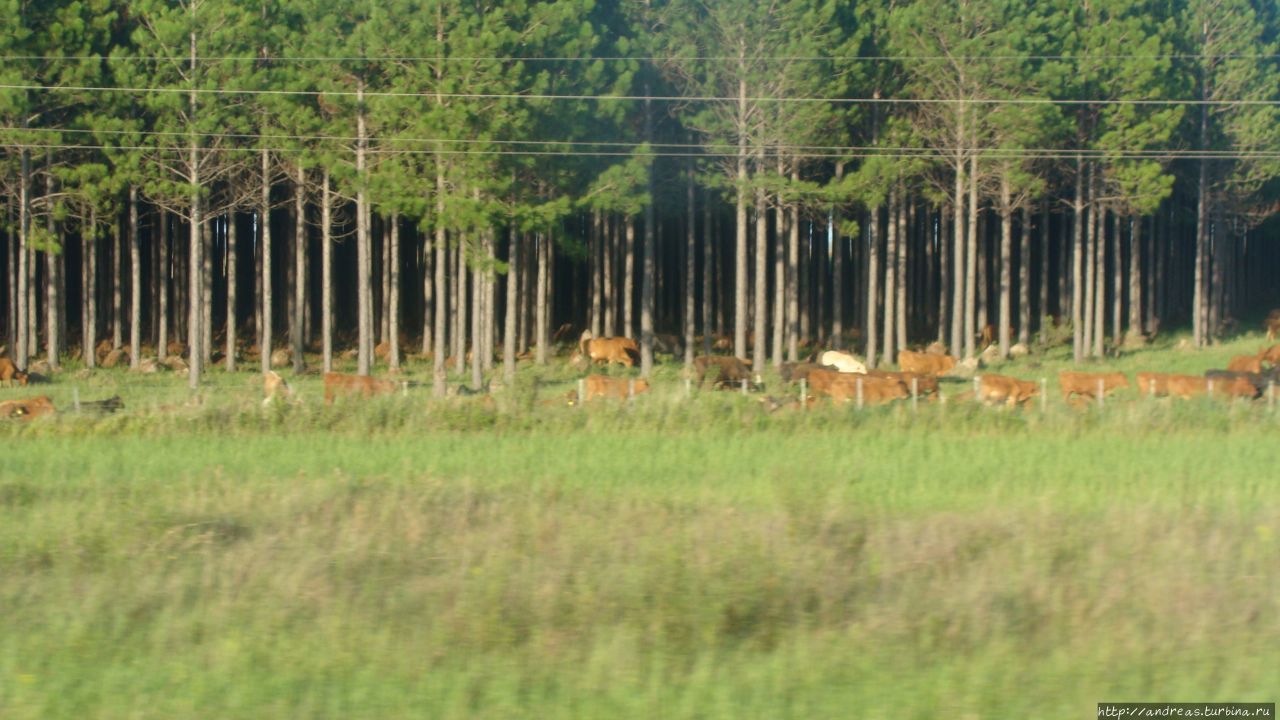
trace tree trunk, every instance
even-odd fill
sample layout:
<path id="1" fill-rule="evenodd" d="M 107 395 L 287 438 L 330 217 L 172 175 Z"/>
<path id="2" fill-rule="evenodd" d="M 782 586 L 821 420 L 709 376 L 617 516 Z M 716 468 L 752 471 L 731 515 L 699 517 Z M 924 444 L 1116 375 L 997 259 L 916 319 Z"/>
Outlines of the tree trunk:
<path id="1" fill-rule="evenodd" d="M 357 252 L 358 318 L 358 375 L 369 376 L 372 364 L 373 337 L 372 318 L 372 297 L 371 260 L 372 250 L 369 223 L 370 216 L 366 190 L 364 184 L 367 179 L 366 162 L 367 137 L 364 98 L 364 82 L 362 77 L 357 86 L 357 132 L 356 165 L 357 180 L 360 184 L 357 194 Z"/>
<path id="2" fill-rule="evenodd" d="M 867 279 L 865 307 L 866 313 L 866 364 L 868 368 L 876 368 L 878 335 L 879 267 L 879 249 L 878 245 L 879 207 L 872 207 L 869 212 L 868 230 Z"/>
<path id="3" fill-rule="evenodd" d="M 203 243 L 202 254 L 202 282 L 201 286 L 203 315 L 202 320 L 202 343 L 201 347 L 203 362 L 206 367 L 211 365 L 213 346 L 212 336 L 213 330 L 212 314 L 213 310 L 213 278 L 215 270 L 213 260 L 214 253 L 213 230 L 215 218 L 206 215 L 202 232 Z"/>
<path id="4" fill-rule="evenodd" d="M 305 203 L 306 175 L 304 168 L 299 164 L 296 169 L 294 200 L 294 213 L 293 302 L 290 332 L 292 351 L 292 366 L 295 374 L 300 374 L 305 367 L 304 320 L 306 301 L 306 260 L 307 256 Z"/>
<path id="5" fill-rule="evenodd" d="M 715 291 L 716 293 L 714 247 L 716 240 L 713 226 L 712 195 L 708 193 L 703 196 L 703 288 L 702 315 L 703 353 L 707 355 L 711 354 L 712 344 Z"/>
<path id="6" fill-rule="evenodd" d="M 188 286 L 187 297 L 189 311 L 187 333 L 189 378 L 189 387 L 193 390 L 197 389 L 203 362 L 203 354 L 199 351 L 203 335 L 201 325 L 203 316 L 201 287 L 202 251 L 202 231 L 203 221 L 200 188 L 198 148 L 193 135 L 190 143 L 188 166 L 194 170 L 190 198 L 190 215 L 188 249 Z M 191 33 L 192 63 L 194 68 L 195 32 Z M 195 96 L 192 92 L 190 100 L 194 116 Z"/>
<path id="7" fill-rule="evenodd" d="M 893 188 L 889 191 L 886 224 L 886 239 L 884 284 L 882 360 L 885 364 L 892 363 L 895 356 L 897 287 L 898 279 L 898 207 L 899 199 L 897 189 Z"/>
<path id="8" fill-rule="evenodd" d="M 1096 287 L 1094 291 L 1093 304 L 1094 313 L 1093 326 L 1093 356 L 1102 358 L 1103 354 L 1105 336 L 1106 282 L 1105 263 L 1106 241 L 1106 209 L 1099 206 L 1096 221 L 1096 241 L 1093 248 L 1093 258 L 1095 263 L 1093 277 Z M 1100 186 L 1093 192 L 1096 199 L 1099 195 Z M 1101 178 L 1097 178 L 1094 183 L 1100 183 Z"/>
<path id="9" fill-rule="evenodd" d="M 482 357 L 484 345 L 483 337 L 484 329 L 484 286 L 481 267 L 478 261 L 472 271 L 471 291 L 472 309 L 470 326 L 471 344 L 472 349 L 470 363 L 472 388 L 478 390 L 482 383 Z"/>
<path id="10" fill-rule="evenodd" d="M 840 217 L 836 208 L 829 208 L 832 218 L 833 233 L 832 296 L 832 319 L 833 349 L 843 350 L 845 346 L 845 292 L 844 279 L 845 249 L 846 243 L 840 227 Z M 844 162 L 836 162 L 836 180 L 842 180 L 844 173 Z M 789 361 L 797 361 L 795 346 L 790 345 Z M 792 277 L 788 271 L 788 278 Z"/>
<path id="11" fill-rule="evenodd" d="M 756 194 L 756 205 L 755 280 L 753 319 L 752 354 L 753 367 L 761 372 L 766 362 L 766 348 L 768 284 L 768 256 L 767 197 L 764 190 L 758 190 Z"/>
<path id="12" fill-rule="evenodd" d="M 1112 313 L 1113 343 L 1118 345 L 1123 337 L 1123 329 L 1122 325 L 1123 317 L 1123 290 L 1124 268 L 1122 255 L 1121 226 L 1118 212 L 1113 212 L 1111 216 L 1112 234 L 1111 241 L 1113 264 L 1113 282 Z"/>
<path id="13" fill-rule="evenodd" d="M 624 257 L 623 266 L 623 317 L 620 323 L 621 331 L 626 337 L 634 339 L 637 337 L 636 326 L 636 316 L 634 304 L 635 296 L 634 280 L 635 274 L 635 268 L 636 222 L 634 216 L 627 216 L 625 223 L 625 233 L 623 253 Z"/>
<path id="14" fill-rule="evenodd" d="M 1011 303 L 1012 267 L 1012 216 L 1013 212 L 1010 185 L 1006 174 L 1002 174 L 1001 179 L 1000 196 L 1001 234 L 999 264 L 999 312 L 997 317 L 999 350 L 1001 359 L 1008 359 L 1010 340 L 1009 326 L 1012 315 Z"/>
<path id="15" fill-rule="evenodd" d="M 387 341 L 389 345 L 389 368 L 394 371 L 400 368 L 399 325 L 400 303 L 400 255 L 401 251 L 399 229 L 400 221 L 398 212 L 393 212 L 389 221 L 389 247 L 388 264 L 390 268 L 387 277 L 390 285 L 388 308 L 388 326 Z"/>
<path id="16" fill-rule="evenodd" d="M 504 349 L 503 353 L 504 371 L 504 382 L 510 385 L 515 381 L 517 346 L 517 326 L 516 322 L 519 304 L 518 295 L 518 281 L 520 262 L 520 249 L 519 236 L 514 225 L 508 228 L 508 267 L 506 285 L 504 325 Z M 598 231 L 599 212 L 594 213 Z"/>
<path id="17" fill-rule="evenodd" d="M 696 273 L 697 253 L 696 230 L 696 195 L 693 170 L 691 166 L 687 171 L 686 183 L 687 215 L 684 302 L 684 363 L 687 368 L 692 366 L 695 352 L 697 308 L 696 301 Z"/>
<path id="18" fill-rule="evenodd" d="M 261 358 L 261 371 L 265 374 L 271 370 L 271 356 L 273 345 L 273 321 L 272 312 L 273 298 L 272 275 L 272 240 L 270 216 L 270 198 L 271 182 L 269 153 L 264 148 L 261 152 L 261 179 L 259 213 L 259 230 L 261 238 L 262 273 L 260 278 L 261 296 L 261 338 L 259 347 Z"/>
<path id="19" fill-rule="evenodd" d="M 593 337 L 601 337 L 603 330 L 604 278 L 606 274 L 604 260 L 605 255 L 604 248 L 606 241 L 604 234 L 602 211 L 597 209 L 591 212 L 590 244 L 591 286 L 591 318 L 589 328 Z M 515 240 L 514 236 L 508 240 L 513 248 Z"/>
<path id="20" fill-rule="evenodd" d="M 771 359 L 775 367 L 783 362 L 786 331 L 786 320 L 785 316 L 787 287 L 786 264 L 786 206 L 779 194 L 774 212 L 774 281 L 772 327 Z M 784 169 L 779 162 L 779 173 Z"/>
<path id="21" fill-rule="evenodd" d="M 967 246 L 965 254 L 964 328 L 963 339 L 966 359 L 975 357 L 976 326 L 977 276 L 978 248 L 979 244 L 977 194 L 977 156 L 970 159 L 968 210 Z"/>
<path id="22" fill-rule="evenodd" d="M 447 234 L 442 222 L 437 221 L 434 231 L 434 292 L 433 371 L 433 396 L 439 398 L 446 395 L 446 344 L 448 300 L 447 271 L 448 261 L 447 244 Z M 437 165 L 436 182 L 436 219 L 442 218 L 444 214 L 444 203 L 445 181 L 443 169 Z"/>
<path id="23" fill-rule="evenodd" d="M 550 261 L 549 254 L 550 237 L 548 232 L 537 239 L 537 272 L 535 296 L 536 328 L 536 364 L 541 365 L 546 365 L 548 356 L 548 296 Z"/>
<path id="24" fill-rule="evenodd" d="M 1018 342 L 1024 345 L 1029 343 L 1031 323 L 1031 279 L 1032 275 L 1031 240 L 1032 231 L 1030 208 L 1023 206 L 1021 216 L 1021 241 L 1019 259 L 1019 305 Z"/>
<path id="25" fill-rule="evenodd" d="M 238 234 L 235 210 L 228 212 L 227 251 L 227 281 L 226 308 L 227 306 L 225 365 L 227 372 L 236 372 L 237 334 L 237 284 Z"/>
<path id="26" fill-rule="evenodd" d="M 898 232 L 895 276 L 897 297 L 895 303 L 896 317 L 895 350 L 885 357 L 886 363 L 896 363 L 897 351 L 907 346 L 908 285 L 908 255 L 910 244 L 910 226 L 907 221 L 907 209 L 909 201 L 900 185 L 898 190 L 896 222 L 898 226 Z"/>
<path id="27" fill-rule="evenodd" d="M 1085 254 L 1084 249 L 1084 168 L 1082 159 L 1077 155 L 1076 170 L 1075 195 L 1073 205 L 1073 229 L 1074 235 L 1072 246 L 1071 318 L 1073 329 L 1073 359 L 1077 364 L 1084 359 L 1086 336 L 1084 331 L 1083 292 Z"/>
<path id="28" fill-rule="evenodd" d="M 51 368 L 58 369 L 60 349 L 60 315 L 61 303 L 59 295 L 58 270 L 58 253 L 50 248 L 45 251 L 46 269 L 46 359 Z M 56 220 L 54 214 L 51 210 L 47 215 L 47 228 L 48 236 L 51 240 L 57 237 L 56 230 Z M 53 179 L 51 175 L 46 178 L 46 189 L 51 200 L 55 191 Z"/>
<path id="29" fill-rule="evenodd" d="M 96 340 L 96 311 L 97 307 L 96 288 L 97 219 L 96 208 L 91 208 L 87 224 L 82 230 L 82 304 L 83 308 L 82 319 L 82 355 L 86 368 L 93 368 L 96 364 L 95 346 Z"/>
<path id="30" fill-rule="evenodd" d="M 454 328 L 455 372 L 461 375 L 466 372 L 466 364 L 467 342 L 469 334 L 468 313 L 468 300 L 469 276 L 466 258 L 466 240 L 464 236 L 459 243 L 456 254 L 454 307 L 455 309 Z"/>
<path id="31" fill-rule="evenodd" d="M 952 267 L 953 273 L 952 293 L 950 311 L 951 323 L 950 352 L 958 357 L 963 351 L 963 324 L 965 289 L 965 276 L 967 264 L 965 258 L 966 241 L 964 229 L 965 213 L 965 188 L 966 184 L 963 160 L 958 165 L 956 173 L 954 194 Z"/>
<path id="32" fill-rule="evenodd" d="M 1130 220 L 1129 300 L 1129 331 L 1140 335 L 1145 331 L 1143 319 L 1142 235 L 1141 230 L 1142 220 L 1140 216 Z"/>
<path id="33" fill-rule="evenodd" d="M 112 293 L 112 348 L 119 348 L 123 346 L 123 280 L 124 276 L 122 264 L 124 255 L 125 239 L 118 222 L 112 222 L 112 232 L 111 261 L 109 271 L 111 277 Z"/>
<path id="34" fill-rule="evenodd" d="M 321 227 L 322 238 L 321 253 L 321 279 L 322 287 L 321 310 L 322 360 L 324 373 L 333 372 L 333 312 L 332 243 L 332 216 L 333 196 L 331 192 L 330 170 L 326 167 L 323 172 L 322 180 Z"/>

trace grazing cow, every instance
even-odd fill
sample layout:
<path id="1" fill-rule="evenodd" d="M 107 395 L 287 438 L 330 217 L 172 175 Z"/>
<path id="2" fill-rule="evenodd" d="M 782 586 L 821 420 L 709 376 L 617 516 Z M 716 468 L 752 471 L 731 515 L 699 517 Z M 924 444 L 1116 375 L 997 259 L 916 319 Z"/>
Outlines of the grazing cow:
<path id="1" fill-rule="evenodd" d="M 1208 394 L 1211 383 L 1213 395 L 1220 397 L 1245 397 L 1251 399 L 1257 397 L 1258 390 L 1248 379 L 1242 376 L 1214 377 L 1214 378 L 1189 375 L 1180 375 L 1174 374 L 1168 376 L 1167 381 L 1169 394 L 1180 399 L 1187 399 Z"/>
<path id="2" fill-rule="evenodd" d="M 1262 356 L 1248 355 L 1239 356 L 1233 357 L 1228 364 L 1227 369 L 1234 372 L 1262 373 Z"/>
<path id="3" fill-rule="evenodd" d="M 106 357 L 114 348 L 111 341 L 107 339 L 102 339 L 95 347 L 95 358 L 100 366 Z"/>
<path id="4" fill-rule="evenodd" d="M 107 353 L 100 363 L 103 368 L 110 369 L 129 362 L 129 351 L 123 348 L 115 348 Z"/>
<path id="5" fill-rule="evenodd" d="M 1162 397 L 1170 394 L 1169 387 L 1169 378 L 1172 376 L 1168 373 L 1144 372 L 1139 372 L 1136 376 L 1136 386 L 1139 393 L 1145 396 L 1157 396 Z"/>
<path id="6" fill-rule="evenodd" d="M 1033 381 L 1025 381 L 1002 375 L 990 374 L 981 376 L 978 382 L 977 399 L 985 404 L 1004 404 L 1011 407 L 1026 403 L 1040 395 L 1040 385 Z"/>
<path id="7" fill-rule="evenodd" d="M 813 396 L 828 395 L 836 402 L 856 401 L 858 396 L 858 386 L 861 381 L 863 403 L 876 404 L 909 397 L 909 391 L 899 380 L 880 377 L 870 377 L 860 374 L 844 373 L 827 369 L 814 369 L 807 374 Z"/>
<path id="8" fill-rule="evenodd" d="M 589 331 L 583 333 L 579 343 L 579 350 L 570 358 L 570 364 L 579 365 L 585 360 L 593 364 L 603 363 L 608 364 L 617 363 L 627 367 L 633 367 L 639 360 L 639 348 L 635 341 L 626 337 L 592 338 Z"/>
<path id="9" fill-rule="evenodd" d="M 1243 397 L 1248 396 L 1251 400 L 1260 396 L 1276 378 L 1276 370 L 1265 373 L 1237 372 L 1226 370 L 1212 369 L 1205 372 L 1206 379 L 1213 382 L 1213 394 L 1218 394 L 1220 388 L 1230 388 L 1231 397 Z M 1248 393 L 1245 388 L 1246 383 L 1248 387 Z"/>
<path id="10" fill-rule="evenodd" d="M 842 373 L 861 374 L 865 374 L 867 369 L 864 363 L 856 357 L 850 354 L 838 351 L 827 351 L 820 353 L 817 360 L 819 364 L 833 367 Z"/>
<path id="11" fill-rule="evenodd" d="M 956 360 L 953 356 L 928 353 L 921 353 L 904 350 L 898 354 L 898 363 L 900 370 L 920 375 L 938 376 L 951 371 L 956 365 Z"/>
<path id="12" fill-rule="evenodd" d="M 400 388 L 400 384 L 396 382 L 371 378 L 363 376 L 330 372 L 323 375 L 324 388 L 324 402 L 331 405 L 335 398 L 340 397 L 357 395 L 367 398 L 377 395 L 383 395 L 392 394 Z"/>
<path id="13" fill-rule="evenodd" d="M 28 374 L 18 369 L 9 358 L 0 357 L 0 384 L 11 387 L 15 384 L 24 386 L 28 384 Z"/>
<path id="14" fill-rule="evenodd" d="M 1273 309 L 1268 314 L 1264 322 L 1264 327 L 1266 330 L 1268 340 L 1274 342 L 1280 330 L 1280 309 Z"/>
<path id="15" fill-rule="evenodd" d="M 703 385 L 706 375 L 713 370 L 717 372 L 717 377 L 714 384 L 718 386 L 726 384 L 731 385 L 738 385 L 744 380 L 751 381 L 750 371 L 751 360 L 727 356 L 699 356 L 693 360 L 699 388 Z"/>
<path id="16" fill-rule="evenodd" d="M 1063 371 L 1059 373 L 1060 389 L 1063 395 L 1064 401 L 1069 401 L 1076 395 L 1096 399 L 1100 381 L 1103 397 L 1109 396 L 1117 389 L 1130 387 L 1127 376 L 1120 372 L 1102 373 L 1090 373 L 1070 371 Z"/>
<path id="17" fill-rule="evenodd" d="M 267 371 L 263 377 L 264 405 L 270 403 L 277 398 L 282 399 L 288 398 L 292 393 L 291 389 L 285 379 L 274 371 Z"/>
<path id="18" fill-rule="evenodd" d="M 808 362 L 797 362 L 795 363 L 782 363 L 779 367 L 779 373 L 784 383 L 791 383 L 803 380 L 807 380 L 809 373 L 815 370 L 828 370 L 838 372 L 835 368 L 814 363 Z"/>
<path id="19" fill-rule="evenodd" d="M 616 378 L 603 375 L 593 374 L 585 377 L 585 400 L 589 401 L 599 398 L 627 399 L 633 393 L 637 395 L 650 390 L 649 383 L 643 379 Z"/>
<path id="20" fill-rule="evenodd" d="M 0 402 L 0 418 L 6 418 L 27 420 L 37 417 L 57 414 L 48 396 L 36 396 L 36 397 Z"/>
<path id="21" fill-rule="evenodd" d="M 866 376 L 885 378 L 900 381 L 910 391 L 914 379 L 917 392 L 921 395 L 930 395 L 938 392 L 939 386 L 937 378 L 931 375 L 925 375 L 909 372 L 899 372 L 876 370 L 869 370 Z"/>

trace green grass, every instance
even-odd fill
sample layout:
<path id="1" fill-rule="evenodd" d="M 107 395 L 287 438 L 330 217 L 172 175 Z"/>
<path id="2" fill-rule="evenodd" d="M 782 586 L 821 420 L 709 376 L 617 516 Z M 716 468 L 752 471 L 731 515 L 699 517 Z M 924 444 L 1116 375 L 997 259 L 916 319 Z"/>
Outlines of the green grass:
<path id="1" fill-rule="evenodd" d="M 77 380 L 72 369 L 44 388 L 60 404 L 121 393 L 129 409 L 108 418 L 76 417 L 0 425 L 0 718 L 814 718 L 1074 718 L 1091 716 L 1098 700 L 1272 701 L 1280 679 L 1280 485 L 1275 438 L 1280 419 L 1262 403 L 1172 402 L 1123 397 L 1103 408 L 1003 411 L 952 404 L 765 414 L 753 399 L 710 391 L 686 400 L 678 369 L 662 368 L 656 393 L 627 404 L 572 409 L 548 402 L 572 386 L 572 373 L 552 367 L 537 386 L 527 377 L 489 404 L 471 398 L 431 402 L 424 387 L 402 397 L 323 408 L 316 378 L 296 378 L 303 403 L 263 408 L 253 375 L 213 372 L 197 405 L 177 378 L 102 372 Z M 1195 354 L 1161 348 L 1118 359 L 1110 367 L 1196 372 L 1254 348 L 1255 339 Z M 1023 377 L 1053 376 L 1064 361 L 1052 354 L 998 370 Z M 0 388 L 0 400 L 32 393 Z"/>

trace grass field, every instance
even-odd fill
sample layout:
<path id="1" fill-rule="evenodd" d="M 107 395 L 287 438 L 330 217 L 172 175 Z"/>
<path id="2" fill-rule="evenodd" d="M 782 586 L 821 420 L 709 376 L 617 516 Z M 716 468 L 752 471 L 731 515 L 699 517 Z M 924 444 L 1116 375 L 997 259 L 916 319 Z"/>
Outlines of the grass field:
<path id="1" fill-rule="evenodd" d="M 1280 416 L 1262 403 L 1152 401 L 1125 394 L 1103 408 L 1070 409 L 1054 398 L 1045 409 L 1013 412 L 948 404 L 765 414 L 755 399 L 708 391 L 687 399 L 677 369 L 661 369 L 655 394 L 624 404 L 572 409 L 552 401 L 573 385 L 571 371 L 530 369 L 491 403 L 470 397 L 431 403 L 428 388 L 363 404 L 320 405 L 317 378 L 294 378 L 302 403 L 263 408 L 255 374 L 212 371 L 197 402 L 178 378 L 103 371 L 79 379 L 71 367 L 43 389 L 60 405 L 122 394 L 128 409 L 106 419 L 75 415 L 0 427 L 0 718 L 1091 718 L 1099 700 L 1274 701 L 1280 678 Z M 1199 372 L 1261 345 L 1252 337 L 1208 351 L 1184 352 L 1162 345 L 1101 367 Z M 1060 350 L 996 370 L 1050 383 L 1065 361 Z M 0 389 L 0 399 L 33 394 L 27 389 Z"/>

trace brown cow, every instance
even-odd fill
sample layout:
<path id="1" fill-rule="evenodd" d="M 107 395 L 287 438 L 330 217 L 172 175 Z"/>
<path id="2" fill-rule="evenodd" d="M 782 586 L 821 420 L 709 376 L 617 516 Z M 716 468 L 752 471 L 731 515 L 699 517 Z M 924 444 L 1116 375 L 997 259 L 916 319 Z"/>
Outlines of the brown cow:
<path id="1" fill-rule="evenodd" d="M 1233 357 L 1227 365 L 1227 370 L 1234 372 L 1262 373 L 1262 357 L 1259 355 L 1245 355 Z"/>
<path id="2" fill-rule="evenodd" d="M 876 404 L 909 397 L 909 391 L 900 380 L 880 377 L 871 377 L 861 374 L 842 373 L 834 370 L 817 369 L 809 371 L 808 380 L 812 396 L 828 395 L 836 402 L 856 401 L 858 396 L 858 387 L 861 383 L 863 403 Z"/>
<path id="3" fill-rule="evenodd" d="M 713 370 L 717 372 L 716 385 L 738 385 L 744 380 L 751 381 L 750 370 L 751 360 L 727 356 L 700 356 L 693 360 L 699 387 L 703 385 L 706 375 Z"/>
<path id="4" fill-rule="evenodd" d="M 1169 380 L 1172 375 L 1168 373 L 1146 372 L 1139 372 L 1136 376 L 1136 386 L 1139 393 L 1144 396 L 1157 396 L 1161 397 L 1169 395 Z"/>
<path id="5" fill-rule="evenodd" d="M 1059 375 L 1060 389 L 1063 395 L 1064 401 L 1069 401 L 1076 395 L 1096 399 L 1100 381 L 1104 398 L 1113 393 L 1116 389 L 1129 387 L 1128 377 L 1119 372 L 1103 373 L 1090 373 L 1071 371 L 1062 371 Z"/>
<path id="6" fill-rule="evenodd" d="M 954 357 L 947 355 L 941 355 L 930 353 L 920 353 L 907 350 L 902 350 L 897 357 L 900 370 L 920 375 L 938 376 L 947 373 L 955 367 L 956 361 Z"/>
<path id="7" fill-rule="evenodd" d="M 633 394 L 641 394 L 650 390 L 649 383 L 643 379 L 615 378 L 603 375 L 593 374 L 585 377 L 585 400 L 589 401 L 599 398 L 627 399 Z"/>
<path id="8" fill-rule="evenodd" d="M 0 402 L 0 418 L 9 418 L 27 420 L 37 417 L 57 414 L 48 396 L 36 396 L 36 397 Z"/>
<path id="9" fill-rule="evenodd" d="M 880 377 L 900 381 L 910 391 L 914 379 L 917 393 L 921 395 L 928 395 L 937 393 L 939 389 L 938 379 L 931 375 L 925 375 L 909 372 L 898 372 L 878 370 L 870 370 L 866 373 L 868 377 Z"/>
<path id="10" fill-rule="evenodd" d="M 400 383 L 386 380 L 379 380 L 369 377 L 332 372 L 323 374 L 324 388 L 324 402 L 331 405 L 335 398 L 340 397 L 357 395 L 367 398 L 377 395 L 392 394 L 402 387 Z"/>
<path id="11" fill-rule="evenodd" d="M 0 357 L 0 384 L 12 387 L 15 383 L 24 386 L 28 384 L 28 374 L 18 369 L 9 358 Z"/>
<path id="12" fill-rule="evenodd" d="M 1004 404 L 1010 407 L 1026 403 L 1040 395 L 1040 385 L 1033 381 L 1025 381 L 1010 377 L 996 374 L 988 374 L 980 377 L 978 384 L 978 399 L 985 404 Z"/>
<path id="13" fill-rule="evenodd" d="M 635 341 L 626 337 L 593 338 L 585 331 L 579 343 L 579 350 L 570 359 L 571 364 L 578 365 L 586 358 L 591 364 L 606 363 L 604 364 L 619 363 L 626 367 L 633 367 L 639 357 L 639 348 Z"/>
<path id="14" fill-rule="evenodd" d="M 1224 379 L 1219 379 L 1188 375 L 1169 375 L 1167 379 L 1169 394 L 1174 397 L 1185 399 L 1205 395 L 1209 392 L 1210 382 L 1212 382 L 1213 395 L 1217 397 L 1242 397 L 1250 399 L 1257 397 L 1258 388 L 1246 378 L 1242 376 Z"/>

